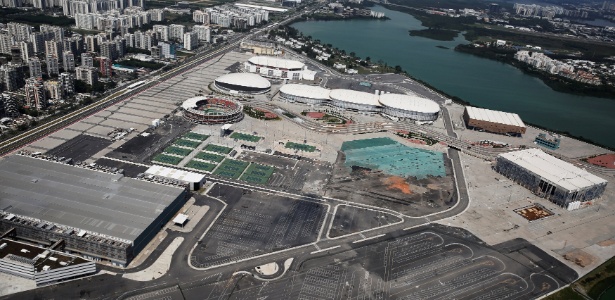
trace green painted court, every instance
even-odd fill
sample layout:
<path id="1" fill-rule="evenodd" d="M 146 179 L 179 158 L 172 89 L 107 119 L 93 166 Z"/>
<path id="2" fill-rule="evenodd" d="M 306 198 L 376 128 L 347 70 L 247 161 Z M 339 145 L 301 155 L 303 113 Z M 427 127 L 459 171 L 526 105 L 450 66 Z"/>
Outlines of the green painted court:
<path id="1" fill-rule="evenodd" d="M 285 145 L 285 147 L 290 149 L 294 149 L 307 152 L 313 152 L 317 149 L 315 148 L 317 147 L 309 145 L 305 144 L 300 144 L 292 142 L 287 142 Z"/>
<path id="2" fill-rule="evenodd" d="M 233 179 L 238 179 L 244 170 L 245 170 L 249 163 L 242 161 L 229 159 L 225 159 L 215 170 L 212 174 Z"/>
<path id="3" fill-rule="evenodd" d="M 180 157 L 172 156 L 163 154 L 157 154 L 153 159 L 153 161 L 174 165 L 176 165 L 184 158 Z"/>
<path id="4" fill-rule="evenodd" d="M 189 139 L 193 140 L 202 141 L 206 140 L 209 136 L 210 135 L 205 135 L 192 132 L 188 132 L 181 137 L 184 139 Z"/>
<path id="5" fill-rule="evenodd" d="M 174 145 L 182 146 L 184 147 L 191 148 L 195 148 L 199 146 L 200 144 L 200 142 L 193 141 L 191 140 L 182 139 L 178 139 L 174 141 Z"/>
<path id="6" fill-rule="evenodd" d="M 268 166 L 252 163 L 248 168 L 243 174 L 240 179 L 240 180 L 252 183 L 266 185 L 269 179 L 275 170 L 275 167 Z"/>
<path id="7" fill-rule="evenodd" d="M 192 152 L 192 150 L 178 147 L 172 146 L 168 146 L 170 147 L 165 148 L 163 152 L 165 153 L 169 153 L 181 156 L 186 156 Z"/>
<path id="8" fill-rule="evenodd" d="M 207 152 L 200 152 L 194 157 L 200 159 L 214 162 L 218 163 L 222 161 L 224 158 L 224 156 Z"/>
<path id="9" fill-rule="evenodd" d="M 209 163 L 195 160 L 192 160 L 186 164 L 185 167 L 204 171 L 211 172 L 216 166 L 216 164 Z"/>
<path id="10" fill-rule="evenodd" d="M 227 154 L 231 152 L 232 148 L 227 147 L 214 144 L 209 144 L 203 149 L 212 152 L 220 153 L 223 154 Z"/>
<path id="11" fill-rule="evenodd" d="M 261 137 L 253 135 L 241 133 L 239 132 L 235 132 L 230 135 L 230 138 L 247 141 L 252 142 L 258 142 L 261 138 Z"/>

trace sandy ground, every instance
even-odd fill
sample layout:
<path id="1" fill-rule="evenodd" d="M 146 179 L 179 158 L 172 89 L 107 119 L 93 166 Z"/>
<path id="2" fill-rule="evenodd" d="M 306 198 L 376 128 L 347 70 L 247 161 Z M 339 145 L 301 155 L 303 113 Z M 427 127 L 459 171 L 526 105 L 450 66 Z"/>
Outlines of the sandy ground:
<path id="1" fill-rule="evenodd" d="M 171 259 L 174 253 L 183 241 L 185 239 L 182 237 L 178 237 L 173 240 L 156 261 L 148 268 L 138 272 L 132 273 L 127 273 L 122 276 L 128 279 L 139 281 L 148 281 L 156 279 L 162 277 L 170 269 Z"/>
<path id="2" fill-rule="evenodd" d="M 464 170 L 468 184 L 471 202 L 467 210 L 458 216 L 440 221 L 437 223 L 465 228 L 489 244 L 494 245 L 515 238 L 524 238 L 565 263 L 577 271 L 581 276 L 611 257 L 615 255 L 615 243 L 609 242 L 614 238 L 615 226 L 615 182 L 610 182 L 604 194 L 594 206 L 573 211 L 569 211 L 535 195 L 491 169 L 492 164 L 467 155 L 462 155 Z M 530 222 L 512 210 L 538 203 L 553 212 L 553 216 Z M 580 249 L 589 256 L 589 262 L 585 268 L 563 258 L 564 255 Z"/>

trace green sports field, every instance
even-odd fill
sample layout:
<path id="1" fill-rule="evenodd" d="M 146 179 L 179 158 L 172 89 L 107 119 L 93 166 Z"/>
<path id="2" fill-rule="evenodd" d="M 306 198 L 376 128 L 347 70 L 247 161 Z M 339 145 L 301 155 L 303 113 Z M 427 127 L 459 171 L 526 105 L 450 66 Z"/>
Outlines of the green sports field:
<path id="1" fill-rule="evenodd" d="M 185 167 L 199 170 L 211 172 L 216 166 L 216 164 L 209 163 L 195 160 L 192 160 L 186 164 Z"/>
<path id="2" fill-rule="evenodd" d="M 176 165 L 184 158 L 180 157 L 172 156 L 163 154 L 157 154 L 153 159 L 153 161 L 174 165 Z"/>
<path id="3" fill-rule="evenodd" d="M 249 163 L 242 161 L 229 159 L 225 159 L 215 170 L 212 174 L 233 179 L 238 179 L 244 170 L 245 170 Z"/>
<path id="4" fill-rule="evenodd" d="M 231 152 L 232 148 L 227 147 L 214 144 L 209 144 L 203 149 L 212 152 L 220 153 L 223 154 L 227 154 Z"/>
<path id="5" fill-rule="evenodd" d="M 199 146 L 200 144 L 200 142 L 193 141 L 184 139 L 178 139 L 174 141 L 174 145 L 177 145 L 189 148 L 195 148 Z"/>
<path id="6" fill-rule="evenodd" d="M 218 163 L 222 161 L 224 158 L 224 156 L 207 152 L 200 152 L 194 157 L 200 159 L 214 162 Z"/>
<path id="7" fill-rule="evenodd" d="M 210 135 L 205 135 L 192 132 L 188 132 L 181 137 L 184 139 L 189 139 L 193 140 L 202 141 L 206 140 L 209 136 Z"/>
<path id="8" fill-rule="evenodd" d="M 315 148 L 317 147 L 309 145 L 305 144 L 300 144 L 292 142 L 287 142 L 285 145 L 286 148 L 294 149 L 302 151 L 311 152 L 313 152 L 317 149 Z"/>
<path id="9" fill-rule="evenodd" d="M 261 138 L 261 137 L 253 135 L 236 132 L 235 132 L 230 135 L 230 138 L 247 141 L 252 142 L 258 142 Z"/>
<path id="10" fill-rule="evenodd" d="M 268 166 L 252 163 L 248 168 L 243 174 L 240 179 L 240 180 L 252 183 L 259 184 L 263 184 L 261 185 L 267 184 L 269 179 L 275 170 L 275 167 Z"/>
<path id="11" fill-rule="evenodd" d="M 186 156 L 192 152 L 192 150 L 178 147 L 172 146 L 168 146 L 170 147 L 165 148 L 163 152 L 177 155 L 182 156 Z"/>

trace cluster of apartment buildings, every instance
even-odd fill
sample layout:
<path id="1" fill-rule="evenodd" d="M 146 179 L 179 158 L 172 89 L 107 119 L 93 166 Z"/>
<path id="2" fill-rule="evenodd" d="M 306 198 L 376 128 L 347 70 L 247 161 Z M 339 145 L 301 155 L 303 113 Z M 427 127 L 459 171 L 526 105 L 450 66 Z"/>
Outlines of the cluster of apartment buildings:
<path id="1" fill-rule="evenodd" d="M 126 40 L 127 46 L 140 49 L 151 51 L 154 58 L 164 58 L 171 59 L 175 58 L 175 50 L 176 46 L 175 42 L 183 43 L 183 47 L 187 50 L 194 50 L 198 47 L 200 43 L 206 43 L 211 41 L 211 28 L 207 25 L 197 25 L 193 26 L 191 31 L 187 31 L 184 25 L 173 24 L 169 25 L 154 25 L 151 30 L 143 31 L 136 31 L 133 33 L 126 33 L 121 37 Z"/>
<path id="2" fill-rule="evenodd" d="M 385 17 L 384 12 L 379 12 L 368 9 L 354 8 L 348 7 L 344 7 L 344 5 L 338 2 L 333 2 L 335 3 L 330 3 L 326 6 L 320 8 L 317 12 L 322 13 L 332 13 L 344 16 L 345 17 L 361 16 L 366 17 L 381 18 Z M 354 3 L 359 4 L 363 1 L 349 1 L 350 3 Z"/>
<path id="3" fill-rule="evenodd" d="M 93 13 L 102 12 L 115 9 L 122 9 L 135 6 L 140 7 L 144 7 L 145 0 L 0 0 L 0 4 L 4 7 L 14 7 L 32 6 L 36 8 L 43 9 L 55 7 L 62 7 L 63 14 L 67 16 L 73 16 L 77 13 Z"/>
<path id="4" fill-rule="evenodd" d="M 263 22 L 269 20 L 269 13 L 267 10 L 255 8 L 237 6 L 228 4 L 204 9 L 205 10 L 197 10 L 193 12 L 193 18 L 194 22 L 206 24 L 216 24 L 221 27 L 226 28 L 233 27 L 239 29 L 244 29 L 255 26 Z"/>
<path id="5" fill-rule="evenodd" d="M 19 115 L 18 110 L 21 105 L 36 109 L 45 109 L 50 102 L 62 101 L 71 97 L 75 94 L 75 80 L 80 80 L 90 85 L 95 85 L 98 81 L 99 74 L 109 78 L 112 74 L 112 61 L 126 55 L 126 40 L 119 36 L 109 40 L 105 34 L 83 36 L 79 34 L 74 34 L 69 37 L 65 35 L 64 28 L 55 26 L 41 25 L 38 31 L 28 24 L 14 23 L 0 24 L 0 53 L 10 55 L 10 61 L 3 61 L 0 67 L 0 90 L 5 93 L 0 99 L 0 116 L 15 117 Z M 16 95 L 23 95 L 24 102 L 16 100 Z"/>
<path id="6" fill-rule="evenodd" d="M 526 50 L 521 50 L 514 54 L 515 59 L 530 65 L 538 69 L 573 80 L 588 84 L 597 85 L 601 85 L 602 83 L 600 77 L 595 75 L 589 70 L 577 69 L 575 72 L 575 66 L 566 62 L 553 59 L 540 52 L 533 52 Z"/>
<path id="7" fill-rule="evenodd" d="M 562 7 L 556 6 L 543 6 L 535 4 L 529 4 L 515 3 L 513 7 L 516 14 L 528 17 L 544 17 L 548 19 L 552 19 L 557 15 L 559 15 L 576 18 L 587 18 L 589 14 L 588 11 L 577 9 L 566 9 Z"/>
<path id="8" fill-rule="evenodd" d="M 116 32 L 122 34 L 126 33 L 130 29 L 137 28 L 155 21 L 164 21 L 166 15 L 166 11 L 162 9 L 153 9 L 145 11 L 140 7 L 129 7 L 122 11 L 118 10 L 113 10 L 95 13 L 76 13 L 74 16 L 77 28 L 83 29 L 104 31 L 109 32 Z"/>

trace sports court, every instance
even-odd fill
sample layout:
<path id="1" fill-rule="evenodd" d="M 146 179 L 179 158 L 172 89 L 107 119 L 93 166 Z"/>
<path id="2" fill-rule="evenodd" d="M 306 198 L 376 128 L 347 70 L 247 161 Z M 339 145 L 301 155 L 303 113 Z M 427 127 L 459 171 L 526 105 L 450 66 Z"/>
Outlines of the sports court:
<path id="1" fill-rule="evenodd" d="M 225 159 L 215 170 L 212 174 L 233 179 L 238 179 L 243 172 L 248 166 L 248 162 L 236 160 L 229 159 Z"/>
<path id="2" fill-rule="evenodd" d="M 173 154 L 180 156 L 186 156 L 192 152 L 192 150 L 190 149 L 182 148 L 174 146 L 169 146 L 163 150 L 164 153 L 168 153 Z"/>
<path id="3" fill-rule="evenodd" d="M 259 184 L 263 184 L 263 185 L 268 183 L 269 179 L 275 170 L 275 168 L 270 166 L 260 165 L 261 164 L 252 163 L 243 174 L 240 179 L 240 180 L 252 183 Z"/>
<path id="4" fill-rule="evenodd" d="M 316 147 L 311 145 L 305 144 L 301 144 L 292 142 L 288 142 L 285 144 L 285 148 L 293 149 L 308 152 L 314 152 L 316 149 Z"/>
<path id="5" fill-rule="evenodd" d="M 167 164 L 176 165 L 184 158 L 182 157 L 180 157 L 163 154 L 158 154 L 152 159 L 153 161 Z"/>
<path id="6" fill-rule="evenodd" d="M 200 152 L 194 157 L 198 159 L 214 162 L 217 163 L 221 162 L 224 158 L 224 156 L 207 152 Z"/>
<path id="7" fill-rule="evenodd" d="M 182 136 L 183 139 L 187 139 L 199 141 L 203 141 L 210 137 L 208 136 L 210 135 L 197 134 L 199 133 L 192 132 L 188 132 Z"/>
<path id="8" fill-rule="evenodd" d="M 231 152 L 232 150 L 232 148 L 227 147 L 214 144 L 208 144 L 204 149 L 204 150 L 212 152 L 214 152 L 222 154 L 227 154 Z"/>
<path id="9" fill-rule="evenodd" d="M 446 174 L 445 162 L 443 153 L 415 148 L 409 147 L 395 141 L 389 138 L 373 138 L 343 142 L 341 150 L 345 153 L 346 157 L 345 165 L 349 167 L 356 166 L 383 171 L 388 174 L 403 177 L 413 176 L 419 179 L 423 179 L 429 176 L 440 177 L 444 177 Z"/>
<path id="10" fill-rule="evenodd" d="M 242 140 L 250 142 L 257 142 L 261 140 L 261 137 L 253 135 L 237 132 L 235 132 L 230 135 L 230 138 L 235 139 Z"/>
<path id="11" fill-rule="evenodd" d="M 176 145 L 189 148 L 197 148 L 200 144 L 200 142 L 184 139 L 178 139 L 172 144 Z"/>
<path id="12" fill-rule="evenodd" d="M 201 161 L 195 160 L 191 160 L 184 166 L 187 168 L 210 172 L 216 167 L 216 164 Z"/>

